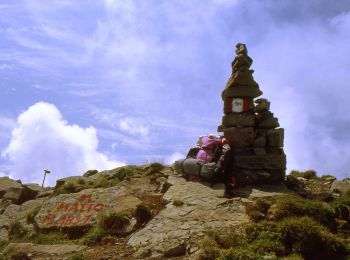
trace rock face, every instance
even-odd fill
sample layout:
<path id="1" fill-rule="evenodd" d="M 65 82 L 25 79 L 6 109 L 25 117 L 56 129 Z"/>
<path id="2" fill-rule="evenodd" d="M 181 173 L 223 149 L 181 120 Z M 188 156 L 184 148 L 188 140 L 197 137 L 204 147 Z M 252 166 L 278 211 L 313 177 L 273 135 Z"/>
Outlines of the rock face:
<path id="1" fill-rule="evenodd" d="M 333 182 L 331 186 L 331 190 L 332 192 L 345 193 L 350 192 L 350 179 L 347 178 L 347 179 L 336 181 Z"/>
<path id="2" fill-rule="evenodd" d="M 3 251 L 4 254 L 12 252 L 12 254 L 17 253 L 21 253 L 27 256 L 27 258 L 20 258 L 21 259 L 39 259 L 37 258 L 44 259 L 69 259 L 69 256 L 73 253 L 79 252 L 85 249 L 87 246 L 77 245 L 62 244 L 54 245 L 39 245 L 31 243 L 10 243 Z"/>
<path id="3" fill-rule="evenodd" d="M 187 182 L 184 178 L 170 176 L 168 181 L 172 185 L 168 191 L 164 194 L 164 199 L 169 202 L 166 207 L 156 216 L 141 230 L 132 235 L 129 240 L 128 244 L 139 249 L 140 256 L 165 257 L 185 255 L 187 253 L 193 253 L 197 251 L 199 247 L 199 240 L 203 237 L 205 232 L 212 230 L 231 228 L 238 227 L 243 224 L 249 222 L 245 209 L 240 198 L 236 199 L 227 199 L 222 197 L 223 193 L 223 189 L 213 189 L 196 182 Z M 183 206 L 176 206 L 172 203 L 177 200 L 183 202 Z"/>
<path id="4" fill-rule="evenodd" d="M 108 188 L 85 189 L 77 193 L 65 194 L 61 194 L 45 201 L 35 218 L 35 221 L 40 229 L 71 229 L 89 227 L 96 224 L 97 216 L 102 213 L 107 211 L 122 212 L 126 213 L 127 212 L 132 213 L 138 205 L 143 202 L 138 197 L 147 195 L 149 197 L 153 195 L 155 197 L 160 194 L 157 193 L 158 185 L 150 183 L 148 179 L 142 178 L 136 178 L 131 181 L 124 181 L 116 186 Z"/>
<path id="5" fill-rule="evenodd" d="M 232 63 L 232 74 L 228 81 L 222 94 L 222 98 L 224 102 L 224 115 L 222 119 L 222 124 L 218 128 L 218 132 L 223 132 L 231 147 L 230 156 L 227 156 L 228 163 L 232 165 L 233 173 L 237 178 L 239 182 L 243 184 L 262 183 L 268 183 L 282 181 L 285 175 L 286 163 L 286 157 L 283 150 L 284 140 L 284 129 L 279 127 L 278 119 L 270 111 L 270 102 L 264 98 L 254 99 L 262 94 L 257 83 L 253 79 L 253 70 L 249 70 L 253 60 L 248 56 L 246 46 L 238 42 L 236 52 L 237 55 Z"/>
<path id="6" fill-rule="evenodd" d="M 223 195 L 224 185 L 219 185 L 212 187 L 206 186 L 201 183 L 195 182 L 190 182 L 180 177 L 174 176 L 169 176 L 168 181 L 171 185 L 170 189 L 164 194 L 164 198 L 168 203 L 164 209 L 156 216 L 142 229 L 131 235 L 129 239 L 128 244 L 138 249 L 138 255 L 142 260 L 146 257 L 156 257 L 156 259 L 164 259 L 161 257 L 190 256 L 188 259 L 194 259 L 201 240 L 207 232 L 212 231 L 235 229 L 239 229 L 250 221 L 246 213 L 245 204 L 250 203 L 257 198 L 279 196 L 290 192 L 282 185 L 263 185 L 259 187 L 246 186 L 237 190 L 238 197 L 232 199 L 224 198 Z"/>
<path id="7" fill-rule="evenodd" d="M 35 219 L 39 228 L 44 229 L 55 228 L 59 229 L 60 228 L 81 227 L 90 226 L 96 223 L 96 216 L 107 208 L 109 208 L 121 191 L 115 187 L 106 189 L 88 189 L 77 193 L 69 194 L 62 194 L 45 201 Z"/>
<path id="8" fill-rule="evenodd" d="M 2 199 L 0 207 L 0 211 L 4 209 L 3 208 L 2 205 L 7 206 L 7 205 L 12 203 L 17 204 L 21 204 L 26 201 L 34 199 L 39 192 L 38 185 L 34 187 L 34 186 L 30 184 L 28 185 L 23 185 L 18 181 L 13 180 L 7 177 L 0 177 L 0 199 Z"/>

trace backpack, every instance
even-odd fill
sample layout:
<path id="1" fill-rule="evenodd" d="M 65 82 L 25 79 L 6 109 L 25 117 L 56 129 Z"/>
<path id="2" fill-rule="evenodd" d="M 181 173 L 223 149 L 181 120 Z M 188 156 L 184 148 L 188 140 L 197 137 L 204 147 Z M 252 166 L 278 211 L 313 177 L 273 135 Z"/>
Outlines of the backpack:
<path id="1" fill-rule="evenodd" d="M 198 143 L 200 145 L 200 149 L 196 155 L 196 159 L 201 160 L 205 162 L 212 162 L 215 156 L 216 150 L 222 146 L 221 138 L 217 136 L 210 135 L 208 136 L 203 136 L 199 138 Z"/>
<path id="2" fill-rule="evenodd" d="M 216 174 L 216 169 L 218 168 L 217 163 L 211 162 L 213 163 L 206 163 L 201 160 L 190 158 L 186 159 L 184 159 L 176 161 L 175 162 L 174 167 L 176 172 L 181 174 L 187 177 L 188 178 L 194 177 L 195 176 L 203 179 L 207 181 L 213 180 Z"/>

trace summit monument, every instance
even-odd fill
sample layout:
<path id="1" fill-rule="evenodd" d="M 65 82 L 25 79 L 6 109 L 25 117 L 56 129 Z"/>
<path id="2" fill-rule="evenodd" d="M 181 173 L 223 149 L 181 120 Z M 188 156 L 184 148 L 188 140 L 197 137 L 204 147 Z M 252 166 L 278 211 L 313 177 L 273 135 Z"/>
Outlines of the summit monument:
<path id="1" fill-rule="evenodd" d="M 264 98 L 257 98 L 263 94 L 253 76 L 254 70 L 250 69 L 253 61 L 248 55 L 246 44 L 238 43 L 236 46 L 236 56 L 232 63 L 232 73 L 221 95 L 224 103 L 222 123 L 218 128 L 218 132 L 223 132 L 226 139 L 229 143 L 231 150 L 225 157 L 225 164 L 229 164 L 233 174 L 241 184 L 261 183 L 269 183 L 282 181 L 285 177 L 286 163 L 286 157 L 283 149 L 284 143 L 284 129 L 280 127 L 278 120 L 270 110 L 270 102 Z"/>

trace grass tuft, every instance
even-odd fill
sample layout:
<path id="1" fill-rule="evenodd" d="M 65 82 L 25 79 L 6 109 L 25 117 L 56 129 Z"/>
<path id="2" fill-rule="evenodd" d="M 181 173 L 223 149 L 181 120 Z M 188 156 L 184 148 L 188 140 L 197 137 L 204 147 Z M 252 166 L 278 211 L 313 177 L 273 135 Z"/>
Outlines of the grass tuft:
<path id="1" fill-rule="evenodd" d="M 179 207 L 183 206 L 184 204 L 184 202 L 182 200 L 178 199 L 174 199 L 172 203 L 174 206 Z"/>

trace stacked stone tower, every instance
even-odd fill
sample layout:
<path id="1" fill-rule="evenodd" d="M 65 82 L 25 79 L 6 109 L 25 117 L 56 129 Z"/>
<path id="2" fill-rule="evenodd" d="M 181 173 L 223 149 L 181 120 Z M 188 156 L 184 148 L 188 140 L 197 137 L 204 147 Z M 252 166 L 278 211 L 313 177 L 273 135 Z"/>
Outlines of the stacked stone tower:
<path id="1" fill-rule="evenodd" d="M 279 127 L 278 119 L 274 117 L 270 110 L 270 102 L 266 99 L 261 98 L 253 100 L 263 94 L 257 83 L 253 78 L 253 71 L 249 69 L 253 61 L 248 55 L 246 45 L 239 43 L 236 46 L 236 56 L 232 63 L 232 73 L 222 93 L 222 98 L 224 102 L 224 115 L 222 118 L 222 124 L 218 128 L 218 132 L 224 132 L 224 136 L 230 144 L 231 149 L 230 156 L 225 157 L 226 163 L 232 164 L 232 174 L 237 177 L 238 181 L 244 184 L 257 183 L 269 183 L 281 181 L 285 177 L 286 159 L 283 149 L 284 129 Z"/>

